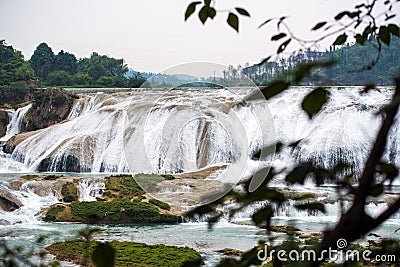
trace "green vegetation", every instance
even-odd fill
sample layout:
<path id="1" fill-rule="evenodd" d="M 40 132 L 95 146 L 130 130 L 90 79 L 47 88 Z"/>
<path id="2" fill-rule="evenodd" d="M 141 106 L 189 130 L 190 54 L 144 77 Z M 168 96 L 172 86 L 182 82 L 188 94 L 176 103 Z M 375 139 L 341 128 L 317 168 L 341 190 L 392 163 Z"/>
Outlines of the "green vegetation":
<path id="1" fill-rule="evenodd" d="M 78 194 L 76 186 L 71 182 L 67 182 L 62 185 L 61 193 L 63 197 L 62 201 L 63 200 L 65 202 L 72 202 L 77 200 L 78 198 Z"/>
<path id="2" fill-rule="evenodd" d="M 29 62 L 38 78 L 43 82 L 43 85 L 54 86 L 98 87 L 138 87 L 146 80 L 138 74 L 128 77 L 126 76 L 128 69 L 123 59 L 117 59 L 104 55 L 93 52 L 89 58 L 76 59 L 75 55 L 62 50 L 56 55 L 46 43 L 40 43 L 36 49 Z"/>
<path id="3" fill-rule="evenodd" d="M 68 205 L 66 209 L 61 209 L 59 204 L 51 206 L 45 215 L 44 220 L 51 221 L 64 221 L 88 223 L 103 224 L 117 224 L 140 223 L 178 223 L 178 217 L 171 214 L 160 214 L 156 206 L 152 204 L 141 201 L 137 199 L 132 199 L 124 198 L 105 202 L 96 201 L 90 202 L 74 202 Z"/>
<path id="4" fill-rule="evenodd" d="M 170 208 L 171 208 L 169 204 L 156 199 L 150 199 L 149 202 L 150 203 L 162 209 L 166 210 L 170 210 Z"/>
<path id="5" fill-rule="evenodd" d="M 115 266 L 120 267 L 128 266 L 133 267 L 152 266 L 165 267 L 182 266 L 183 263 L 190 261 L 201 261 L 201 257 L 199 253 L 193 249 L 188 247 L 180 247 L 161 245 L 148 245 L 141 243 L 111 241 L 113 242 L 106 243 L 115 249 Z M 46 248 L 51 254 L 55 255 L 58 260 L 71 261 L 78 264 L 85 262 L 87 244 L 84 240 L 71 240 L 69 241 L 54 243 Z M 91 241 L 89 245 L 89 251 L 91 252 L 100 242 Z"/>
<path id="6" fill-rule="evenodd" d="M 102 195 L 109 198 L 138 197 L 144 194 L 145 192 L 136 182 L 131 175 L 112 175 L 114 176 L 105 177 L 105 182 L 106 190 Z"/>
<path id="7" fill-rule="evenodd" d="M 393 78 L 400 70 L 400 38 L 394 36 L 390 46 L 383 45 L 379 61 L 371 68 L 371 64 L 377 57 L 376 39 L 371 37 L 364 45 L 357 43 L 344 45 L 338 48 L 332 46 L 329 51 L 322 52 L 309 50 L 305 51 L 299 51 L 286 58 L 278 58 L 277 60 L 267 62 L 261 65 L 255 65 L 244 68 L 243 73 L 245 74 L 257 84 L 265 84 L 276 79 L 291 79 L 291 74 L 299 65 L 309 62 L 320 62 L 330 60 L 334 60 L 338 63 L 328 68 L 319 69 L 309 78 L 303 80 L 301 84 L 324 85 L 361 85 L 369 83 L 374 83 L 377 85 L 393 85 Z M 232 79 L 233 71 L 226 74 L 228 79 Z"/>
<path id="8" fill-rule="evenodd" d="M 22 130 L 27 131 L 31 131 L 39 129 L 45 128 L 53 124 L 60 122 L 68 117 L 69 114 L 74 102 L 78 97 L 78 96 L 70 92 L 60 89 L 54 88 L 43 90 L 35 90 L 33 94 L 32 101 L 32 107 L 27 113 L 24 118 Z"/>
<path id="9" fill-rule="evenodd" d="M 64 211 L 66 207 L 63 205 L 55 205 L 57 206 L 53 206 L 49 209 L 44 218 L 44 220 L 49 221 L 56 221 L 56 218 L 58 214 Z"/>
<path id="10" fill-rule="evenodd" d="M 30 95 L 37 86 L 37 84 L 34 80 L 34 72 L 27 61 L 25 61 L 21 52 L 14 49 L 11 45 L 7 45 L 4 40 L 0 40 L 0 105 L 6 104 L 15 105 L 30 100 Z"/>
<path id="11" fill-rule="evenodd" d="M 62 221 L 103 224 L 117 224 L 140 223 L 178 223 L 179 217 L 168 213 L 164 214 L 160 213 L 159 208 L 168 211 L 170 210 L 170 206 L 166 203 L 155 199 L 150 199 L 149 202 L 145 202 L 145 193 L 131 175 L 117 175 L 113 176 L 105 177 L 105 183 L 106 189 L 103 193 L 103 199 L 107 201 L 80 202 L 74 201 L 77 199 L 76 188 L 72 183 L 64 183 L 62 187 L 62 194 L 65 202 L 74 202 L 68 205 L 60 204 L 56 204 L 50 207 L 44 216 L 44 220 L 49 221 Z M 155 177 L 162 177 L 157 175 Z"/>

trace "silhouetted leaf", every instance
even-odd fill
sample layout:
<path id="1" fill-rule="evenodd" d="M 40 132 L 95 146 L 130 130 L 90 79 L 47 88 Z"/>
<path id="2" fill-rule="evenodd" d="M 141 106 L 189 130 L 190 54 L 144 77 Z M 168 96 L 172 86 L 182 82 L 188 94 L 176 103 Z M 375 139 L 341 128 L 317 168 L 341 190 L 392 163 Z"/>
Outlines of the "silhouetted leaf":
<path id="1" fill-rule="evenodd" d="M 304 163 L 300 164 L 293 169 L 285 178 L 285 181 L 292 184 L 298 183 L 300 184 L 304 184 L 304 181 L 308 174 L 312 173 L 316 169 L 311 165 L 313 164 L 306 162 L 308 163 Z"/>
<path id="2" fill-rule="evenodd" d="M 200 11 L 199 14 L 200 21 L 204 24 L 208 18 L 208 8 L 207 6 L 203 6 Z"/>
<path id="3" fill-rule="evenodd" d="M 247 12 L 248 11 L 242 8 L 236 7 L 238 8 L 235 8 L 237 12 L 241 15 L 250 17 L 250 14 Z"/>
<path id="4" fill-rule="evenodd" d="M 279 54 L 285 50 L 288 45 L 291 41 L 291 39 L 289 39 L 287 40 L 280 45 L 277 51 L 277 54 Z"/>
<path id="5" fill-rule="evenodd" d="M 252 215 L 252 219 L 254 223 L 258 226 L 260 226 L 266 224 L 268 230 L 270 227 L 270 221 L 273 214 L 273 210 L 271 206 L 269 205 L 259 210 Z"/>
<path id="6" fill-rule="evenodd" d="M 357 34 L 355 37 L 357 43 L 361 45 L 364 45 L 366 40 L 366 38 L 364 38 L 361 34 Z"/>
<path id="7" fill-rule="evenodd" d="M 106 243 L 99 243 L 95 248 L 92 254 L 91 258 L 96 267 L 113 267 L 114 265 L 115 254 L 115 250 L 113 247 Z"/>
<path id="8" fill-rule="evenodd" d="M 270 58 L 271 60 L 271 56 L 269 56 L 265 58 L 259 63 L 258 62 L 258 66 L 260 66 L 267 62 L 267 60 L 268 62 Z"/>
<path id="9" fill-rule="evenodd" d="M 186 10 L 185 15 L 185 21 L 195 12 L 196 8 L 197 5 L 201 3 L 200 1 L 198 1 L 190 3 Z"/>
<path id="10" fill-rule="evenodd" d="M 321 28 L 327 24 L 327 22 L 320 22 L 318 23 L 310 30 L 315 31 Z"/>
<path id="11" fill-rule="evenodd" d="M 394 36 L 400 37 L 400 31 L 398 26 L 394 24 L 389 24 L 387 27 L 388 31 L 393 35 L 396 35 Z"/>
<path id="12" fill-rule="evenodd" d="M 380 40 L 385 44 L 389 46 L 390 44 L 391 38 L 391 34 L 387 27 L 385 26 L 381 26 L 379 30 L 379 31 L 378 35 Z"/>
<path id="13" fill-rule="evenodd" d="M 271 37 L 271 41 L 276 41 L 281 39 L 285 37 L 286 36 L 288 35 L 285 33 L 280 33 L 278 34 L 277 34 Z"/>
<path id="14" fill-rule="evenodd" d="M 378 173 L 385 174 L 388 179 L 392 179 L 398 176 L 399 172 L 395 165 L 394 165 L 390 163 L 381 162 L 376 166 L 376 170 Z"/>
<path id="15" fill-rule="evenodd" d="M 238 32 L 239 30 L 239 23 L 238 16 L 232 13 L 229 13 L 227 20 L 227 23 L 234 29 Z"/>
<path id="16" fill-rule="evenodd" d="M 333 45 L 341 45 L 345 43 L 347 39 L 347 35 L 348 34 L 344 33 L 343 34 L 338 36 L 334 42 Z"/>
<path id="17" fill-rule="evenodd" d="M 313 203 L 297 204 L 295 206 L 296 208 L 302 210 L 307 210 L 320 211 L 324 213 L 325 213 L 325 208 L 323 204 L 318 202 L 311 202 Z"/>
<path id="18" fill-rule="evenodd" d="M 397 16 L 395 14 L 391 14 L 393 15 L 386 16 L 385 21 L 387 21 L 392 19 Z"/>
<path id="19" fill-rule="evenodd" d="M 208 12 L 208 16 L 212 19 L 216 16 L 216 12 L 215 8 L 211 7 L 208 7 L 207 12 Z"/>
<path id="20" fill-rule="evenodd" d="M 348 11 L 344 11 L 339 13 L 334 17 L 335 19 L 336 20 L 340 20 L 345 16 L 350 14 L 350 12 Z"/>
<path id="21" fill-rule="evenodd" d="M 367 26 L 366 26 L 362 34 L 362 36 L 366 39 L 370 34 L 374 32 L 376 28 L 375 27 Z"/>
<path id="22" fill-rule="evenodd" d="M 362 90 L 361 89 L 360 94 L 368 93 L 370 90 L 376 89 L 376 85 L 372 83 L 367 83 L 369 84 L 366 84 Z"/>
<path id="23" fill-rule="evenodd" d="M 279 80 L 269 84 L 267 87 L 261 89 L 262 92 L 266 98 L 267 99 L 268 99 L 280 93 L 290 87 L 290 83 L 283 81 Z"/>
<path id="24" fill-rule="evenodd" d="M 302 109 L 307 113 L 310 118 L 310 119 L 321 110 L 322 106 L 326 103 L 329 97 L 329 92 L 324 89 L 320 87 L 319 87 L 308 94 L 303 100 L 302 105 Z"/>
<path id="25" fill-rule="evenodd" d="M 374 186 L 370 189 L 369 193 L 370 195 L 375 197 L 378 196 L 383 193 L 384 187 L 382 184 L 378 184 Z"/>
<path id="26" fill-rule="evenodd" d="M 272 18 L 270 19 L 268 19 L 258 26 L 258 28 L 260 28 L 264 26 L 273 20 Z"/>

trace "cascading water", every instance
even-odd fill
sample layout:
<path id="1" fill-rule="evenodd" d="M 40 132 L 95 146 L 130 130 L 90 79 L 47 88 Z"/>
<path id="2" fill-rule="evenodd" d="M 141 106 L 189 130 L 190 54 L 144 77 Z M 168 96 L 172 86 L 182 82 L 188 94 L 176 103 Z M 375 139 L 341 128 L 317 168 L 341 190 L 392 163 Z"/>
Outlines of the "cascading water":
<path id="1" fill-rule="evenodd" d="M 11 157 L 13 168 L 47 171 L 103 172 L 116 173 L 126 172 L 171 173 L 196 170 L 210 165 L 236 162 L 242 155 L 243 148 L 232 140 L 234 125 L 242 124 L 244 129 L 236 135 L 248 135 L 249 155 L 262 145 L 258 131 L 258 122 L 251 117 L 252 109 L 247 106 L 238 105 L 241 99 L 235 98 L 224 89 L 212 89 L 205 93 L 200 90 L 181 90 L 171 93 L 158 89 L 148 91 L 127 92 L 114 94 L 100 94 L 82 95 L 80 100 L 75 104 L 66 122 L 51 126 L 25 140 L 16 147 Z M 375 115 L 376 111 L 390 99 L 392 91 L 386 88 L 360 95 L 360 88 L 329 88 L 331 95 L 330 102 L 311 122 L 300 107 L 301 100 L 311 88 L 294 88 L 270 100 L 268 104 L 274 120 L 277 139 L 286 142 L 301 141 L 293 151 L 288 151 L 276 156 L 275 164 L 287 165 L 306 160 L 311 160 L 318 165 L 329 167 L 340 161 L 354 164 L 356 173 L 359 172 L 372 143 L 380 123 L 380 117 Z M 399 140 L 397 119 L 387 147 L 386 159 L 399 165 L 400 159 L 397 152 Z M 18 110 L 19 116 L 14 115 L 9 129 L 19 129 L 14 122 L 20 121 L 28 107 Z M 126 152 L 127 139 L 135 151 Z M 181 129 L 178 133 L 171 125 L 180 125 Z M 124 155 L 133 162 L 129 168 Z M 250 91 L 242 90 L 243 96 Z M 255 107 L 261 108 L 262 102 Z"/>
<path id="2" fill-rule="evenodd" d="M 85 95 L 75 104 L 66 122 L 48 127 L 20 143 L 11 155 L 11 160 L 22 163 L 24 167 L 32 171 L 102 172 L 115 173 L 129 172 L 160 173 L 172 173 L 196 170 L 210 165 L 234 162 L 244 156 L 242 147 L 232 139 L 232 135 L 247 135 L 249 140 L 245 142 L 248 156 L 261 146 L 257 130 L 258 124 L 253 122 L 248 114 L 251 108 L 235 106 L 241 99 L 224 90 L 210 90 L 206 94 L 200 90 L 179 90 L 178 94 L 172 93 L 168 95 L 168 91 L 155 89 L 147 92 L 138 91 L 125 93 Z M 180 132 L 176 132 L 171 121 L 178 125 L 184 124 Z M 130 153 L 125 153 L 128 139 L 131 143 Z M 243 125 L 240 133 L 236 131 L 236 125 Z M 131 163 L 129 167 L 125 159 L 127 154 Z M 189 118 L 194 120 L 184 121 Z"/>
<path id="3" fill-rule="evenodd" d="M 9 114 L 9 124 L 7 125 L 6 132 L 5 136 L 1 137 L 0 138 L 0 142 L 4 142 L 6 141 L 13 136 L 19 133 L 20 133 L 21 129 L 22 121 L 25 115 L 31 107 L 33 105 L 31 104 L 28 105 L 20 108 L 16 110 L 7 110 L 8 116 Z"/>
<path id="4" fill-rule="evenodd" d="M 101 196 L 103 192 L 105 189 L 105 184 L 103 180 L 104 179 L 89 178 L 87 178 L 82 180 L 78 183 L 79 201 L 96 201 L 96 196 Z"/>
<path id="5" fill-rule="evenodd" d="M 0 172 L 21 171 L 26 169 L 19 161 L 10 160 L 10 155 L 4 153 L 2 147 L 5 142 L 16 134 L 20 133 L 23 119 L 30 108 L 31 108 L 32 104 L 27 105 L 16 110 L 7 110 L 9 117 L 9 122 L 7 126 L 5 136 L 0 137 Z"/>

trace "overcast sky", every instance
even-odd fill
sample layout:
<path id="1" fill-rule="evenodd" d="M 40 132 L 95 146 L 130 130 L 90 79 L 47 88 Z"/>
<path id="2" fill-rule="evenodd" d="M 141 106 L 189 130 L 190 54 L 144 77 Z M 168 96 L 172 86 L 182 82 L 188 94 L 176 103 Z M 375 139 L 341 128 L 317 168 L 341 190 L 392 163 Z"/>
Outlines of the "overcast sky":
<path id="1" fill-rule="evenodd" d="M 197 61 L 209 61 L 227 65 L 232 64 L 257 63 L 264 57 L 276 51 L 276 47 L 269 40 L 274 31 L 272 26 L 257 30 L 258 25 L 268 18 L 286 15 L 290 16 L 289 23 L 295 32 L 304 37 L 309 36 L 309 30 L 317 22 L 331 18 L 340 11 L 361 1 L 347 0 L 281 0 L 277 1 L 257 0 L 240 1 L 228 0 L 217 0 L 216 10 L 223 10 L 234 6 L 244 7 L 250 12 L 251 18 L 240 18 L 240 34 L 238 34 L 226 25 L 227 13 L 219 13 L 213 21 L 207 21 L 206 25 L 202 26 L 196 14 L 184 23 L 184 12 L 191 1 L 173 0 L 41 0 L 0 0 L 0 39 L 5 39 L 7 43 L 22 51 L 26 58 L 29 59 L 37 45 L 42 42 L 46 42 L 56 54 L 62 49 L 74 54 L 78 57 L 88 57 L 92 51 L 118 58 L 124 58 L 127 64 L 136 70 L 156 72 L 181 63 Z"/>

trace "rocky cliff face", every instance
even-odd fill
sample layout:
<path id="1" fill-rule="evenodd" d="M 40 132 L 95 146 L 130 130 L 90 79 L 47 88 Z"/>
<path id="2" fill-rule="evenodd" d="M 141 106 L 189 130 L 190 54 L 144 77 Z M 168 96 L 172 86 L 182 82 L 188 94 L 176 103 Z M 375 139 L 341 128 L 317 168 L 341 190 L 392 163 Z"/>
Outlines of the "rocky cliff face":
<path id="1" fill-rule="evenodd" d="M 4 136 L 6 133 L 7 124 L 9 123 L 9 118 L 7 112 L 4 110 L 0 110 L 0 137 Z"/>
<path id="2" fill-rule="evenodd" d="M 32 107 L 25 116 L 23 121 L 22 128 L 23 131 L 31 131 L 45 128 L 53 124 L 60 122 L 65 119 L 66 119 L 71 109 L 75 99 L 77 99 L 76 95 L 67 91 L 60 89 L 55 88 L 49 89 L 37 90 L 34 94 Z"/>

